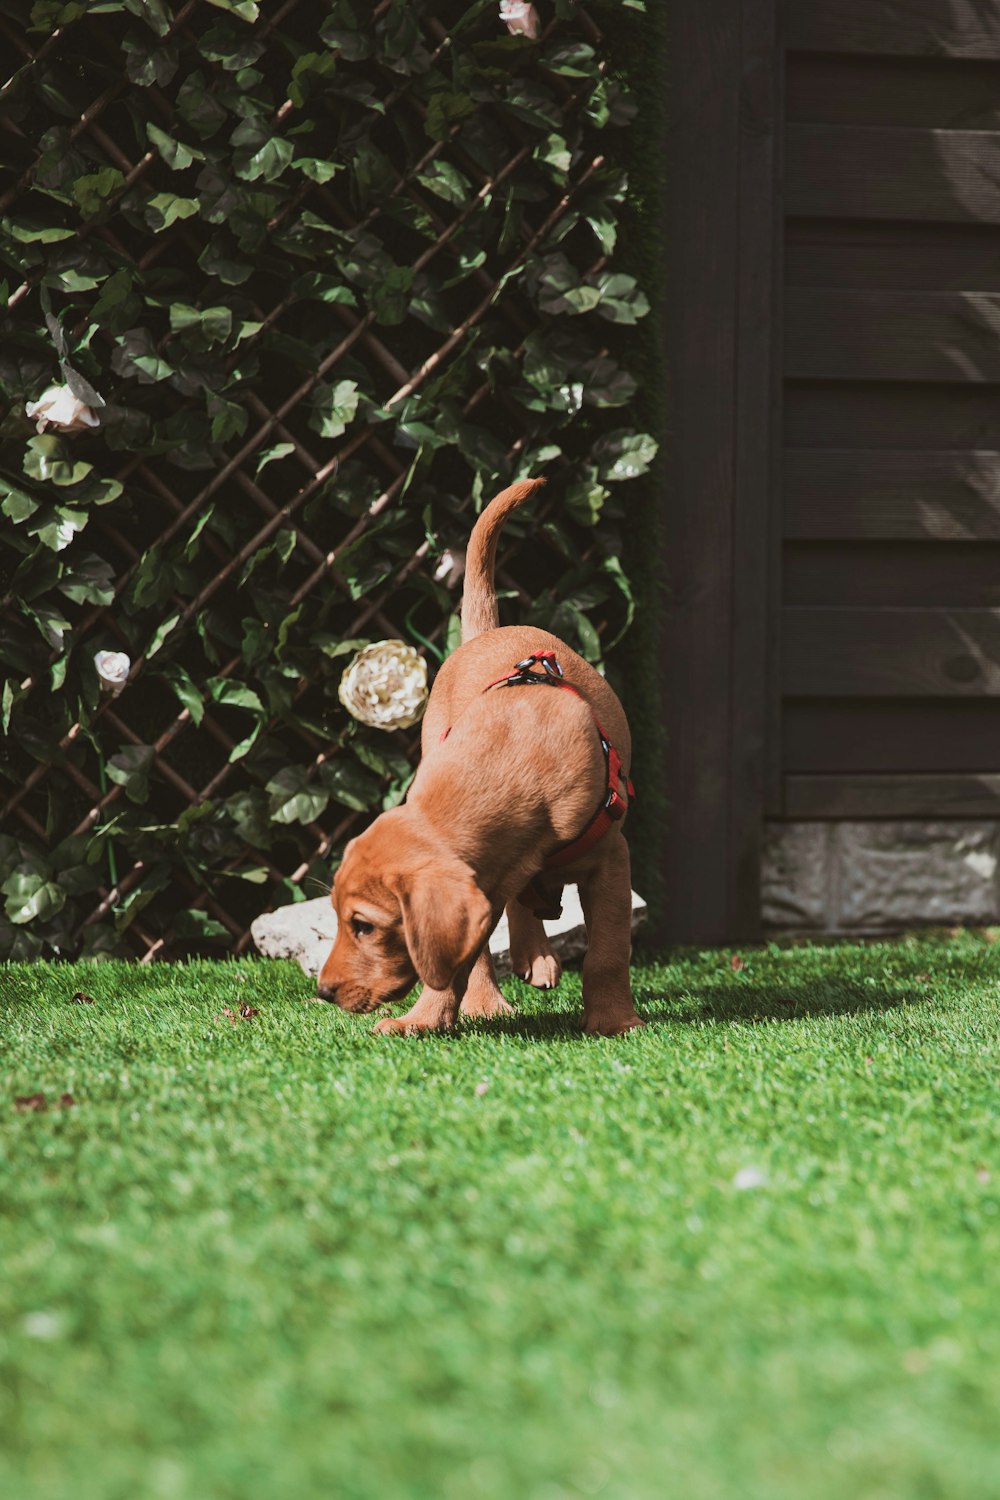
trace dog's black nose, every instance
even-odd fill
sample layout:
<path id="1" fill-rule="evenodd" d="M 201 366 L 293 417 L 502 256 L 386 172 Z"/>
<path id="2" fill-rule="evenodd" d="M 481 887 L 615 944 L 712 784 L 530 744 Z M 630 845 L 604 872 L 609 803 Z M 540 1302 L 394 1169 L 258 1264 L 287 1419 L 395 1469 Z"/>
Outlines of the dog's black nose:
<path id="1" fill-rule="evenodd" d="M 317 994 L 320 999 L 332 1003 L 337 1003 L 337 987 L 322 982 L 318 982 L 317 987 Z"/>

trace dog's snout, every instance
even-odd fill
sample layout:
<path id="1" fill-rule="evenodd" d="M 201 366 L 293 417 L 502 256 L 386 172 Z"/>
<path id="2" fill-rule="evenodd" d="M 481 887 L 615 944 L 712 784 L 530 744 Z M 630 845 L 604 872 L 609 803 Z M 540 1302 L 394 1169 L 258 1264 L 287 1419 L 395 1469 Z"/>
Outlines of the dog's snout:
<path id="1" fill-rule="evenodd" d="M 324 982 L 321 978 L 317 985 L 317 993 L 319 998 L 324 1001 L 331 1003 L 337 1003 L 338 990 L 336 985 L 332 985 Z"/>

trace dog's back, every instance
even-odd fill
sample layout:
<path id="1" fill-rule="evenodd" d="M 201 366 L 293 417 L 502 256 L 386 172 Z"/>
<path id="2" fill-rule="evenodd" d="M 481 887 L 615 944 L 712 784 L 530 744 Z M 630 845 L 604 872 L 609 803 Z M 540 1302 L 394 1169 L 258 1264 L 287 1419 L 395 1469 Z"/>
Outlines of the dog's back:
<path id="1" fill-rule="evenodd" d="M 558 638 L 543 630 L 532 626 L 500 626 L 495 583 L 495 567 L 498 541 L 506 520 L 546 483 L 542 478 L 520 481 L 497 495 L 482 512 L 471 533 L 466 558 L 465 585 L 461 613 L 463 645 L 446 660 L 438 674 L 423 725 L 423 751 L 426 755 L 490 682 L 511 672 L 518 662 L 539 651 L 555 651 L 568 681 L 583 693 L 603 725 L 626 757 L 630 754 L 630 735 L 624 712 L 614 692 L 600 673 Z"/>

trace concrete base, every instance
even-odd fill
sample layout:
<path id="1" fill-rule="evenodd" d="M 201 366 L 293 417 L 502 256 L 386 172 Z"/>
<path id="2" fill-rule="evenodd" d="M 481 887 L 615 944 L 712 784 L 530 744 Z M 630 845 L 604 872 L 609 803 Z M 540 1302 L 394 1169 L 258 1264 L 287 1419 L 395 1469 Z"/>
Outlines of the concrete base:
<path id="1" fill-rule="evenodd" d="M 762 912 L 765 929 L 772 932 L 875 934 L 922 926 L 992 925 L 1000 922 L 1000 823 L 993 821 L 890 821 L 771 823 L 766 827 L 762 874 Z"/>

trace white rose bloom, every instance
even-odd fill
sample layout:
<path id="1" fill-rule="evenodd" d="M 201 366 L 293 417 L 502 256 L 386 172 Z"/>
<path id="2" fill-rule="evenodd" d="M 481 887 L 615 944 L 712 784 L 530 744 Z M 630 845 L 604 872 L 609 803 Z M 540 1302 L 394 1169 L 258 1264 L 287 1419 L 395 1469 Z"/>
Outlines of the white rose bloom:
<path id="1" fill-rule="evenodd" d="M 428 695 L 426 662 L 422 656 L 403 641 L 390 639 L 371 644 L 358 651 L 343 673 L 339 688 L 340 701 L 352 716 L 361 722 L 386 731 L 411 727 L 422 717 Z"/>
<path id="2" fill-rule="evenodd" d="M 465 554 L 460 552 L 456 553 L 450 549 L 446 549 L 441 554 L 436 568 L 433 575 L 435 581 L 443 583 L 449 588 L 453 588 L 463 576 L 465 569 Z"/>
<path id="3" fill-rule="evenodd" d="M 500 0 L 499 11 L 500 17 L 511 34 L 523 34 L 532 39 L 538 38 L 540 27 L 538 13 L 533 5 L 523 0 Z"/>
<path id="4" fill-rule="evenodd" d="M 73 432 L 100 426 L 100 420 L 95 410 L 75 396 L 68 385 L 55 385 L 48 388 L 37 401 L 26 405 L 26 415 L 36 421 L 37 432 L 42 433 L 48 425 L 62 432 Z"/>
<path id="5" fill-rule="evenodd" d="M 113 696 L 117 696 L 125 686 L 131 667 L 131 661 L 128 655 L 122 652 L 101 650 L 94 655 L 94 664 L 103 687 L 109 690 Z"/>

